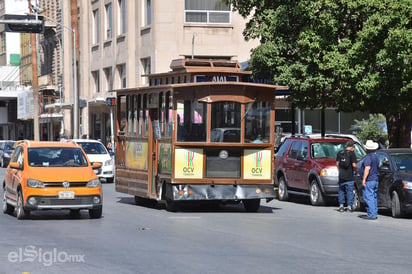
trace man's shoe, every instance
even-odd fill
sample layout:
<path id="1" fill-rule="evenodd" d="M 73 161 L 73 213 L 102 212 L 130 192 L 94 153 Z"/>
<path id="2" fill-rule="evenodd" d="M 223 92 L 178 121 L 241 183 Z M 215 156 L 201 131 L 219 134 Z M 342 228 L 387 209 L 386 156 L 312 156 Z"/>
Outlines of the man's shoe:
<path id="1" fill-rule="evenodd" d="M 337 211 L 340 212 L 344 212 L 345 211 L 344 207 L 340 206 Z"/>
<path id="2" fill-rule="evenodd" d="M 348 212 L 352 213 L 353 211 L 353 209 L 350 205 L 347 209 Z"/>
<path id="3" fill-rule="evenodd" d="M 375 220 L 378 218 L 376 217 L 372 217 L 365 215 L 361 215 L 363 216 L 359 216 L 363 219 L 368 220 Z"/>

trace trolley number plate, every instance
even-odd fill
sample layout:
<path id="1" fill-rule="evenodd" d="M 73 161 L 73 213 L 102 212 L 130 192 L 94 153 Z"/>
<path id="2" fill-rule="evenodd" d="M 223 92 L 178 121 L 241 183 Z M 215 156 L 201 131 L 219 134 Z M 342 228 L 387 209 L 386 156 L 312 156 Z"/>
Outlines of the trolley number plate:
<path id="1" fill-rule="evenodd" d="M 60 191 L 59 194 L 59 199 L 74 199 L 75 197 L 74 192 L 72 191 Z"/>

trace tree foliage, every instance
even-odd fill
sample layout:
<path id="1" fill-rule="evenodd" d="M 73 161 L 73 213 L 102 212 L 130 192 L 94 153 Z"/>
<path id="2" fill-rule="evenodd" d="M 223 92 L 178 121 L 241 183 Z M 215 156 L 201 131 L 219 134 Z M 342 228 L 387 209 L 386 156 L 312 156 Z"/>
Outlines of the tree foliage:
<path id="1" fill-rule="evenodd" d="M 372 140 L 377 141 L 380 137 L 384 137 L 386 141 L 387 137 L 387 133 L 384 130 L 383 126 L 382 126 L 386 121 L 385 117 L 381 114 L 370 114 L 368 119 L 356 120 L 355 118 L 355 126 L 359 129 L 356 135 L 364 144 L 367 140 Z"/>
<path id="2" fill-rule="evenodd" d="M 241 15 L 249 19 L 243 32 L 246 39 L 258 38 L 262 43 L 253 51 L 250 62 L 253 73 L 257 78 L 270 77 L 277 84 L 290 86 L 292 90 L 291 101 L 301 108 L 317 108 L 334 107 L 339 111 L 368 111 L 372 113 L 384 113 L 388 124 L 390 146 L 410 147 L 410 128 L 412 124 L 412 72 L 411 68 L 412 44 L 411 16 L 412 12 L 412 0 L 310 0 L 297 1 L 275 0 L 228 0 Z"/>

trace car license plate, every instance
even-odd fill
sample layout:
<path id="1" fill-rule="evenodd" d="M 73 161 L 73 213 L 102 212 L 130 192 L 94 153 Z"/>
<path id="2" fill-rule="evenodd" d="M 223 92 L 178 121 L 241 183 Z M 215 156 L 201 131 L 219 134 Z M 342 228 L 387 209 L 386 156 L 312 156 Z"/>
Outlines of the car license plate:
<path id="1" fill-rule="evenodd" d="M 75 196 L 73 191 L 60 191 L 59 194 L 59 199 L 74 199 Z"/>

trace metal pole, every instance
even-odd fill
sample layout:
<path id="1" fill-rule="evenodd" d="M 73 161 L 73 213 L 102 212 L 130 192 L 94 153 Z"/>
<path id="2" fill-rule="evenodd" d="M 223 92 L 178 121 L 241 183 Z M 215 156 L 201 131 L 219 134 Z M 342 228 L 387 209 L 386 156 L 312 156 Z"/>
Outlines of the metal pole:
<path id="1" fill-rule="evenodd" d="M 114 140 L 114 125 L 113 110 L 113 106 L 110 106 L 110 112 L 111 128 L 111 137 L 110 141 L 111 145 L 111 148 L 114 154 L 116 151 Z"/>
<path id="2" fill-rule="evenodd" d="M 33 135 L 34 140 L 39 141 L 40 139 L 39 132 L 40 128 L 40 124 L 39 122 L 40 118 L 39 95 L 38 80 L 37 47 L 37 43 L 36 34 L 32 33 L 30 35 L 32 55 L 32 78 L 33 76 L 32 82 L 34 107 L 33 126 Z M 30 12 L 34 11 L 33 10 L 31 3 L 31 1 L 28 1 L 29 9 Z M 37 17 L 37 11 L 35 11 L 36 15 L 36 19 Z"/>
<path id="3" fill-rule="evenodd" d="M 79 138 L 79 97 L 77 85 L 77 74 L 76 53 L 76 32 L 74 28 L 72 29 L 73 35 L 73 86 L 73 136 L 74 140 Z"/>

